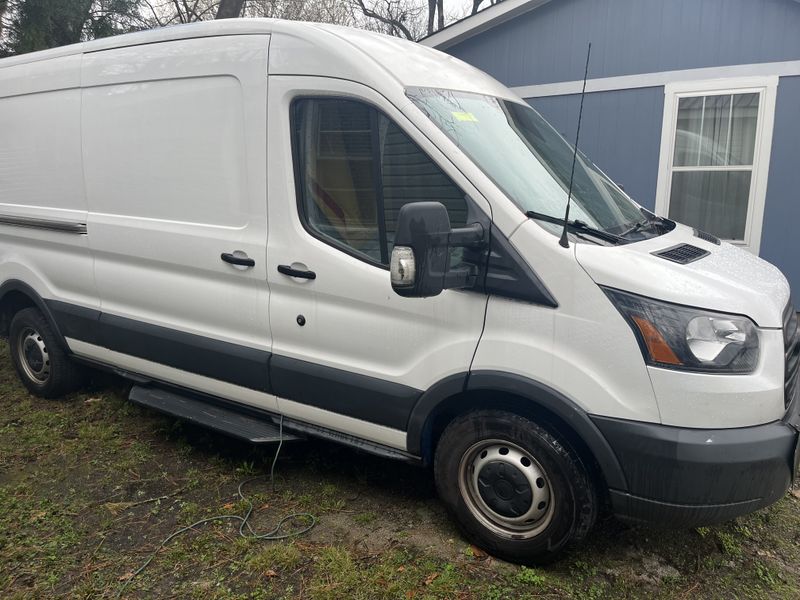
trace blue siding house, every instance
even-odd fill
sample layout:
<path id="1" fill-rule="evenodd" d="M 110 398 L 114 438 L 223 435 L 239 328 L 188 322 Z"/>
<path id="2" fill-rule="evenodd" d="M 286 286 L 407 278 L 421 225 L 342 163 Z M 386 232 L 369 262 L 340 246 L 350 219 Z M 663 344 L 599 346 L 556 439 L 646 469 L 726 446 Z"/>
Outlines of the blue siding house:
<path id="1" fill-rule="evenodd" d="M 470 63 L 494 76 L 539 110 L 568 140 L 574 141 L 588 42 L 592 47 L 580 144 L 580 148 L 642 205 L 670 218 L 698 227 L 750 250 L 780 267 L 800 295 L 800 0 L 505 0 L 420 41 Z"/>

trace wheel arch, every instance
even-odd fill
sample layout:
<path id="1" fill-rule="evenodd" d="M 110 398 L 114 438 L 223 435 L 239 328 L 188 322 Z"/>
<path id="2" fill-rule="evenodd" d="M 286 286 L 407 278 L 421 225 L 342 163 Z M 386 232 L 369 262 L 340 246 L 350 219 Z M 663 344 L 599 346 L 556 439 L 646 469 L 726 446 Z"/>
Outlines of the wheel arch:
<path id="1" fill-rule="evenodd" d="M 475 371 L 451 376 L 437 383 L 422 395 L 415 405 L 409 419 L 407 434 L 407 451 L 421 457 L 426 464 L 431 464 L 437 441 L 447 424 L 458 416 L 477 409 L 498 409 L 545 421 L 564 435 L 580 454 L 591 461 L 590 467 L 600 475 L 608 488 L 627 491 L 627 482 L 616 456 L 605 438 L 583 409 L 561 393 L 539 382 L 519 375 L 497 371 Z"/>
<path id="2" fill-rule="evenodd" d="M 35 289 L 28 284 L 19 280 L 8 280 L 0 285 L 0 335 L 7 336 L 10 323 L 15 313 L 24 308 L 35 307 L 41 312 L 64 349 L 68 352 L 68 346 L 62 334 L 52 313 L 44 300 Z"/>

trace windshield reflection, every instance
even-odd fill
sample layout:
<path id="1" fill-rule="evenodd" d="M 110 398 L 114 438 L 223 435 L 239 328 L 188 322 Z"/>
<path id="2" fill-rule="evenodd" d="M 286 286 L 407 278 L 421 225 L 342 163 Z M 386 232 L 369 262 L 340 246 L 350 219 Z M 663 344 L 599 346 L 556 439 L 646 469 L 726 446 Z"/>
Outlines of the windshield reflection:
<path id="1" fill-rule="evenodd" d="M 536 111 L 528 105 L 485 95 L 441 89 L 414 88 L 406 91 L 409 98 L 456 144 L 474 161 L 523 212 L 532 211 L 563 219 L 566 204 L 573 158 L 573 147 Z M 631 232 L 639 239 L 647 237 L 645 226 L 633 227 L 638 223 L 647 222 L 649 216 L 581 152 L 577 155 L 572 192 L 571 217 L 593 228 L 612 233 Z M 658 228 L 651 228 L 651 233 L 659 234 Z M 547 229 L 558 229 L 550 224 Z"/>

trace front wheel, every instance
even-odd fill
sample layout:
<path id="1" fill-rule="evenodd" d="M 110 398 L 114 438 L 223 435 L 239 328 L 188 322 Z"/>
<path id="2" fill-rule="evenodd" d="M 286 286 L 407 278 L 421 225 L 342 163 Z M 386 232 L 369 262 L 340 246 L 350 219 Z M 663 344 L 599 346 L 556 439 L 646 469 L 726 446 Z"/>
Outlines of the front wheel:
<path id="1" fill-rule="evenodd" d="M 596 492 L 580 456 L 558 435 L 528 419 L 512 413 L 487 410 L 472 412 L 457 418 L 446 428 L 437 445 L 434 466 L 437 489 L 440 496 L 471 541 L 496 556 L 510 561 L 528 564 L 545 563 L 553 560 L 573 542 L 585 537 L 595 521 L 598 503 Z"/>

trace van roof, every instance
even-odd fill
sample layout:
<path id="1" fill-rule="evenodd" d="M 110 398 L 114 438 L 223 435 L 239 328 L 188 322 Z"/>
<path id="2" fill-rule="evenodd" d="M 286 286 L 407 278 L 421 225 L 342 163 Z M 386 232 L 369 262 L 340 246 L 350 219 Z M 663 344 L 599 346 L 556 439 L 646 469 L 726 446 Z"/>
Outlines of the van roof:
<path id="1" fill-rule="evenodd" d="M 377 87 L 389 80 L 404 87 L 435 87 L 475 92 L 512 99 L 517 99 L 507 88 L 486 74 L 451 56 L 419 44 L 394 37 L 353 28 L 334 25 L 273 19 L 227 19 L 172 26 L 116 36 L 0 59 L 0 68 L 26 64 L 61 57 L 175 40 L 225 36 L 271 34 L 269 74 L 315 75 L 353 79 Z"/>

